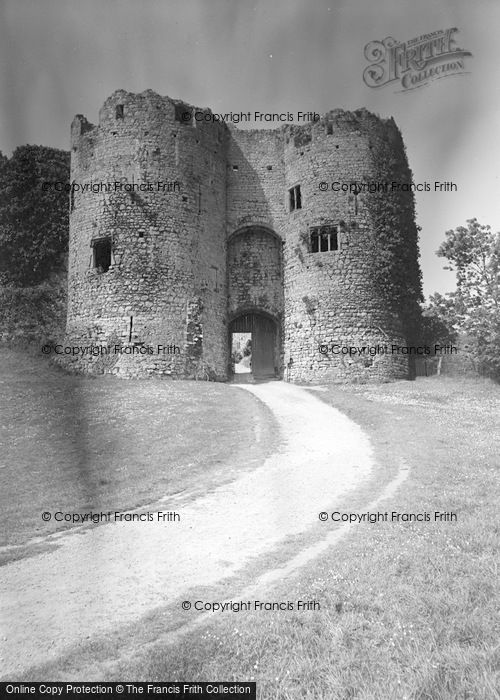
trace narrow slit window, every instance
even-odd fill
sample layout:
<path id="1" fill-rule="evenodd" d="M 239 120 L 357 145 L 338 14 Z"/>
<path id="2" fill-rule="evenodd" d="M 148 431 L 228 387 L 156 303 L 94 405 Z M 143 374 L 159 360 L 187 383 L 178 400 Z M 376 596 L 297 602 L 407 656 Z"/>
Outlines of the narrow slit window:
<path id="1" fill-rule="evenodd" d="M 219 283 L 218 268 L 215 266 L 211 266 L 212 275 L 212 279 L 213 291 L 218 292 L 219 290 Z"/>
<path id="2" fill-rule="evenodd" d="M 118 104 L 120 105 L 116 105 L 116 108 L 115 113 L 116 119 L 123 119 L 124 117 L 124 105 L 122 104 Z"/>
<path id="3" fill-rule="evenodd" d="M 295 195 L 296 209 L 301 209 L 302 207 L 301 194 L 300 186 L 298 184 L 295 189 Z"/>
<path id="4" fill-rule="evenodd" d="M 355 215 L 358 215 L 358 196 L 361 192 L 361 188 L 359 187 L 358 183 L 354 182 L 351 182 L 351 191 L 353 192 L 352 199 L 353 203 L 354 201 L 354 211 Z"/>
<path id="5" fill-rule="evenodd" d="M 111 264 L 111 248 L 112 250 L 111 242 L 111 238 L 107 237 L 107 238 L 96 239 L 93 243 L 93 267 L 103 272 L 107 272 Z"/>
<path id="6" fill-rule="evenodd" d="M 302 208 L 302 204 L 301 193 L 300 185 L 297 185 L 289 189 L 289 211 L 293 211 Z"/>

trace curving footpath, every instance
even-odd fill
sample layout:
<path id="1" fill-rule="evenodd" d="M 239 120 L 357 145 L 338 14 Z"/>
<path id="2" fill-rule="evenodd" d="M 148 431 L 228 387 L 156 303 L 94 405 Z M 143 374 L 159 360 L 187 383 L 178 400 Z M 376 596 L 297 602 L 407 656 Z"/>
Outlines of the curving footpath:
<path id="1" fill-rule="evenodd" d="M 250 391 L 273 411 L 281 430 L 281 448 L 256 469 L 179 508 L 180 522 L 116 522 L 66 534 L 59 539 L 56 550 L 12 563 L 0 568 L 0 674 L 4 679 L 19 674 L 30 666 L 54 660 L 76 641 L 113 630 L 179 598 L 188 589 L 211 585 L 239 571 L 251 558 L 270 551 L 287 536 L 303 532 L 318 524 L 318 512 L 367 477 L 374 462 L 368 439 L 360 428 L 337 410 L 325 404 L 302 388 L 281 382 L 271 382 L 266 384 L 239 386 L 232 389 Z"/>

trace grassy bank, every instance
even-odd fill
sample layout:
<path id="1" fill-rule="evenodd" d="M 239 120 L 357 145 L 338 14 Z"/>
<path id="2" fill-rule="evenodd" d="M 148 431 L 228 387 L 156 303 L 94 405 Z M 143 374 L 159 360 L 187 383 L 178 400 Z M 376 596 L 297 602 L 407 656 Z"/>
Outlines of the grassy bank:
<path id="1" fill-rule="evenodd" d="M 121 511 L 154 502 L 162 496 L 204 493 L 211 488 L 234 478 L 237 473 L 255 466 L 271 448 L 274 423 L 264 408 L 250 394 L 224 384 L 151 380 L 124 381 L 111 377 L 90 378 L 66 375 L 35 356 L 2 348 L 0 352 L 0 385 L 2 396 L 0 410 L 1 442 L 0 460 L 2 487 L 0 494 L 0 526 L 5 544 L 20 545 L 35 537 L 41 537 L 69 527 L 68 523 L 43 522 L 41 512 Z M 257 427 L 261 439 L 254 438 Z"/>

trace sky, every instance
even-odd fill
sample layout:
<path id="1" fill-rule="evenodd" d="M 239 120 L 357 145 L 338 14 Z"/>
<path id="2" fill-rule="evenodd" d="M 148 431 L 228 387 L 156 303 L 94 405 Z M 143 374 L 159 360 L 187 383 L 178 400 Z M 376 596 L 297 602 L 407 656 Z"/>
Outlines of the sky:
<path id="1" fill-rule="evenodd" d="M 446 261 L 434 255 L 448 230 L 464 224 L 472 217 L 500 231 L 500 208 L 498 203 L 500 148 L 496 129 L 500 124 L 500 89 L 497 36 L 500 25 L 500 2 L 496 0 L 323 0 L 33 0 L 0 0 L 0 151 L 9 156 L 16 146 L 31 143 L 69 150 L 69 127 L 74 115 L 81 112 L 94 124 L 103 101 L 119 87 L 136 93 L 148 89 L 217 112 L 254 112 L 313 111 L 322 114 L 334 108 L 353 109 L 364 107 L 384 117 L 393 116 L 402 133 L 415 183 L 454 182 L 458 192 L 423 192 L 416 195 L 417 223 L 423 228 L 419 237 L 425 294 L 454 290 L 454 273 L 442 271 Z M 363 72 L 369 63 L 363 54 L 366 44 L 390 37 L 400 42 L 456 26 L 455 44 L 473 55 L 464 59 L 464 73 L 437 79 L 418 89 L 402 91 L 400 81 L 372 89 L 363 82 Z"/>

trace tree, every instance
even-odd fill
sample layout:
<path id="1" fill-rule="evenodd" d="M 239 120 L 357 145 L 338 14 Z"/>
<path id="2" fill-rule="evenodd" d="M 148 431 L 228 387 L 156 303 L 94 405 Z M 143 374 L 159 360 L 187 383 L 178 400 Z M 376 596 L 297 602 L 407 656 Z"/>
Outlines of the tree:
<path id="1" fill-rule="evenodd" d="M 451 264 L 443 268 L 456 271 L 457 289 L 446 298 L 435 295 L 435 308 L 440 310 L 440 318 L 450 320 L 455 329 L 468 335 L 473 342 L 475 354 L 480 364 L 495 376 L 500 378 L 500 233 L 493 233 L 490 227 L 481 225 L 475 218 L 467 221 L 467 227 L 462 226 L 446 232 L 446 239 L 437 251 L 438 256 L 446 258 Z"/>
<path id="2" fill-rule="evenodd" d="M 59 267 L 68 245 L 69 217 L 68 195 L 66 187 L 69 183 L 69 154 L 65 151 L 39 146 L 26 146 L 17 147 L 10 159 L 0 158 L 0 190 L 2 194 L 0 201 L 0 273 L 2 280 L 8 284 L 20 286 L 36 285 L 48 277 L 52 271 Z M 63 183 L 58 192 L 54 187 L 55 183 Z"/>
<path id="3" fill-rule="evenodd" d="M 437 293 L 430 297 L 429 303 L 422 308 L 422 340 L 421 344 L 431 347 L 438 345 L 443 345 L 455 343 L 457 337 L 456 322 L 452 301 Z"/>

